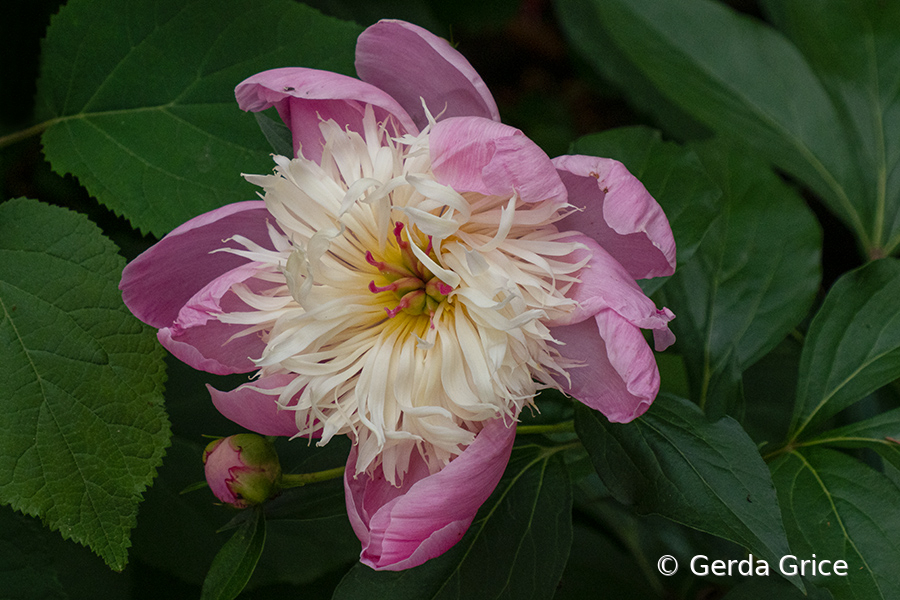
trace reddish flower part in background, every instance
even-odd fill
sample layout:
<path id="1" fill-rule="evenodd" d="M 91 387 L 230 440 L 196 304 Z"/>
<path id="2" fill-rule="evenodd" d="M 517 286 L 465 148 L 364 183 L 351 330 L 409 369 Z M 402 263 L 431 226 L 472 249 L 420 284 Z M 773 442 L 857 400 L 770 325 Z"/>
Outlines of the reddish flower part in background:
<path id="1" fill-rule="evenodd" d="M 203 453 L 203 460 L 207 482 L 218 499 L 237 508 L 244 508 L 264 502 L 279 492 L 282 475 L 278 456 L 272 443 L 265 438 L 254 434 L 239 434 L 224 438 L 220 438 L 208 444 Z"/>
<path id="2" fill-rule="evenodd" d="M 669 309 L 658 310 L 634 281 L 673 273 L 676 249 L 667 219 L 658 204 L 619 162 L 598 157 L 566 156 L 551 160 L 519 130 L 501 124 L 494 100 L 470 64 L 444 40 L 403 21 L 382 21 L 365 30 L 358 40 L 356 66 L 360 79 L 306 68 L 279 68 L 252 76 L 235 89 L 240 107 L 253 112 L 274 107 L 293 134 L 295 158 L 275 156 L 275 174 L 245 176 L 263 189 L 262 200 L 229 205 L 186 222 L 125 268 L 121 285 L 126 305 L 143 321 L 159 329 L 159 341 L 188 365 L 217 374 L 255 372 L 253 380 L 231 391 L 210 390 L 214 404 L 227 418 L 264 435 L 317 437 L 322 445 L 336 435 L 349 435 L 354 443 L 344 474 L 348 514 L 363 547 L 360 560 L 376 569 L 405 570 L 443 553 L 459 540 L 501 477 L 510 454 L 518 415 L 542 388 L 557 388 L 620 423 L 645 413 L 659 390 L 658 367 L 640 329 L 652 330 L 658 351 L 672 343 Z"/>

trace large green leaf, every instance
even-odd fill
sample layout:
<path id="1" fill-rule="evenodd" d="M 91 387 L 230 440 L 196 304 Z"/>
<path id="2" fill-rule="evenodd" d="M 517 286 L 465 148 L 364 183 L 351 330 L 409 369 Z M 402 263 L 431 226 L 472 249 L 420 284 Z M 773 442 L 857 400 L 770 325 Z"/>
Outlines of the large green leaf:
<path id="1" fill-rule="evenodd" d="M 142 230 L 160 236 L 193 216 L 231 202 L 252 199 L 256 190 L 241 179 L 241 173 L 271 171 L 270 146 L 253 116 L 240 112 L 234 98 L 233 88 L 245 78 L 265 69 L 293 66 L 312 67 L 352 74 L 353 50 L 360 27 L 328 17 L 291 0 L 137 0 L 124 5 L 114 0 L 72 0 L 53 18 L 43 48 L 37 105 L 50 125 L 42 138 L 46 155 L 57 172 L 74 174 L 92 195 Z"/>
<path id="2" fill-rule="evenodd" d="M 66 538 L 88 545 L 117 571 L 125 567 L 129 540 L 141 495 L 155 475 L 169 440 L 169 425 L 162 405 L 163 353 L 150 329 L 133 318 L 122 304 L 117 286 L 124 263 L 113 245 L 84 216 L 21 198 L 0 205 L 0 362 L 4 367 L 0 390 L 0 501 L 26 514 L 35 515 Z"/>
<path id="3" fill-rule="evenodd" d="M 710 0 L 591 0 L 597 17 L 591 24 L 603 30 L 665 97 L 720 134 L 737 138 L 753 147 L 760 155 L 804 182 L 853 230 L 864 249 L 873 256 L 894 249 L 900 238 L 900 198 L 886 199 L 883 188 L 893 193 L 899 182 L 885 183 L 885 174 L 894 171 L 897 151 L 888 132 L 896 128 L 896 52 L 898 23 L 895 8 L 872 9 L 892 3 L 865 2 L 868 8 L 858 9 L 855 2 L 810 2 L 810 9 L 797 9 L 804 1 L 790 2 L 797 25 L 819 49 L 831 44 L 838 46 L 809 59 L 793 44 L 773 28 Z M 863 91 L 851 104 L 854 111 L 862 105 L 875 117 L 848 115 L 845 106 L 834 100 L 834 86 L 824 84 L 809 62 L 833 69 L 835 79 L 848 75 L 846 90 Z M 860 131 L 877 145 L 867 144 L 862 150 L 872 158 L 857 158 L 859 137 Z M 833 67 L 825 52 L 843 56 L 841 62 L 851 67 Z M 823 3 L 834 14 L 816 24 Z M 872 99 L 872 80 L 881 81 Z M 847 131 L 844 125 L 853 120 L 856 130 Z M 875 131 L 865 131 L 868 124 L 876 127 Z M 883 21 L 875 27 L 873 16 Z"/>
<path id="4" fill-rule="evenodd" d="M 766 13 L 802 52 L 828 93 L 840 116 L 843 136 L 852 151 L 850 155 L 862 188 L 853 192 L 864 200 L 856 205 L 864 222 L 869 224 L 873 245 L 889 255 L 900 243 L 900 145 L 896 141 L 900 118 L 900 99 L 897 92 L 900 87 L 900 3 L 873 0 L 762 0 Z"/>
<path id="5" fill-rule="evenodd" d="M 881 414 L 869 419 L 827 431 L 804 443 L 805 446 L 824 444 L 829 446 L 856 448 L 863 447 L 870 448 L 876 451 L 885 459 L 891 462 L 895 467 L 900 468 L 900 407 Z"/>
<path id="6" fill-rule="evenodd" d="M 721 192 L 711 180 L 694 152 L 676 144 L 662 141 L 659 132 L 643 127 L 630 127 L 612 130 L 579 138 L 570 149 L 572 153 L 612 158 L 620 161 L 637 177 L 663 208 L 670 223 L 676 241 L 678 265 L 682 265 L 690 260 L 713 221 Z M 661 286 L 666 279 L 658 278 L 644 283 L 643 287 L 648 294 Z"/>
<path id="7" fill-rule="evenodd" d="M 662 301 L 678 316 L 671 324 L 677 338 L 674 348 L 683 354 L 690 377 L 694 396 L 705 409 L 710 399 L 717 410 L 730 400 L 742 372 L 777 345 L 805 316 L 818 290 L 820 279 L 821 232 L 815 217 L 800 197 L 769 169 L 761 160 L 745 150 L 719 140 L 694 146 L 707 171 L 723 192 L 719 218 L 707 234 L 692 261 L 681 266 L 662 290 Z"/>
<path id="8" fill-rule="evenodd" d="M 576 429 L 601 479 L 616 499 L 625 504 L 634 505 L 641 513 L 655 513 L 688 526 L 733 541 L 772 565 L 788 552 L 788 547 L 770 475 L 754 444 L 736 421 L 728 417 L 712 422 L 690 401 L 671 396 L 660 396 L 645 415 L 627 424 L 613 424 L 596 411 L 580 406 L 576 412 Z"/>
<path id="9" fill-rule="evenodd" d="M 463 539 L 446 553 L 418 567 L 400 572 L 377 572 L 359 563 L 345 576 L 335 593 L 334 600 L 348 600 L 366 597 L 396 600 L 430 600 L 531 599 L 552 598 L 567 561 L 572 539 L 572 492 L 566 469 L 556 449 L 532 446 L 515 449 L 503 478 L 492 496 L 481 508 Z"/>
<path id="10" fill-rule="evenodd" d="M 898 504 L 900 489 L 884 475 L 839 452 L 822 448 L 811 448 L 793 452 L 776 460 L 771 466 L 773 480 L 777 490 L 792 554 L 800 559 L 810 559 L 814 553 L 818 560 L 845 560 L 849 568 L 846 576 L 816 576 L 807 578 L 816 585 L 829 589 L 837 599 L 892 600 L 900 598 L 900 519 Z"/>
<path id="11" fill-rule="evenodd" d="M 900 317 L 897 300 L 900 295 L 900 261 L 889 258 L 870 263 L 843 276 L 834 284 L 811 324 L 801 358 L 796 407 L 791 432 L 794 439 L 881 386 L 900 376 Z"/>

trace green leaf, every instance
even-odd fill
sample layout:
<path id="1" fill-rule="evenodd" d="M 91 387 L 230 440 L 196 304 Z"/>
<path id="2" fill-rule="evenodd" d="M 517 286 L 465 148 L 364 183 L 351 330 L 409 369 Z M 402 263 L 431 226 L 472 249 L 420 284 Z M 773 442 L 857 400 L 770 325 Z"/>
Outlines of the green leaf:
<path id="1" fill-rule="evenodd" d="M 552 598 L 567 561 L 572 539 L 572 491 L 565 467 L 556 449 L 533 446 L 515 448 L 503 478 L 494 493 L 481 508 L 463 539 L 446 553 L 415 568 L 400 572 L 378 572 L 358 563 L 344 578 L 335 593 L 334 600 L 348 600 L 362 597 L 389 598 L 393 600 L 432 600 L 531 599 Z"/>
<path id="2" fill-rule="evenodd" d="M 885 476 L 865 465 L 839 452 L 822 448 L 811 448 L 793 452 L 776 460 L 771 466 L 773 480 L 777 490 L 792 554 L 800 559 L 810 559 L 814 553 L 818 560 L 845 560 L 848 566 L 847 576 L 827 576 L 806 577 L 816 585 L 829 589 L 837 599 L 894 600 L 900 597 L 900 572 L 896 568 L 900 561 L 900 511 L 898 507 L 899 488 Z"/>
<path id="3" fill-rule="evenodd" d="M 861 188 L 850 194 L 863 200 L 854 203 L 864 223 L 868 224 L 875 255 L 891 254 L 900 243 L 900 149 L 894 141 L 900 120 L 900 99 L 896 93 L 900 80 L 900 3 L 872 0 L 764 0 L 762 4 L 768 16 L 800 49 L 828 93 L 840 117 L 839 125 L 845 142 L 852 150 L 850 154 Z"/>
<path id="4" fill-rule="evenodd" d="M 872 237 L 877 227 L 867 216 L 873 212 L 864 208 L 877 200 L 866 196 L 862 180 L 875 177 L 875 173 L 859 173 L 854 158 L 856 145 L 840 131 L 841 115 L 826 90 L 798 49 L 772 28 L 710 0 L 683 0 L 675 3 L 656 0 L 592 0 L 598 18 L 591 24 L 603 29 L 663 95 L 721 135 L 737 138 L 754 148 L 755 152 L 798 178 L 819 194 L 831 210 L 853 230 L 867 251 L 881 243 Z M 838 31 L 824 37 L 829 40 L 844 33 Z M 855 39 L 849 43 L 866 44 L 866 39 Z"/>
<path id="5" fill-rule="evenodd" d="M 834 284 L 811 324 L 801 357 L 796 406 L 791 432 L 794 439 L 883 385 L 900 376 L 900 314 L 897 310 L 897 299 L 900 295 L 900 260 L 884 259 L 868 264 L 844 275 Z"/>
<path id="6" fill-rule="evenodd" d="M 707 234 L 692 260 L 679 268 L 661 291 L 661 301 L 677 315 L 671 326 L 677 338 L 675 349 L 683 354 L 692 384 L 692 394 L 705 409 L 711 399 L 716 415 L 733 400 L 740 383 L 740 374 L 772 349 L 805 317 L 818 289 L 821 276 L 821 232 L 815 217 L 800 197 L 752 153 L 719 140 L 694 146 L 706 170 L 723 191 L 719 218 Z"/>
<path id="7" fill-rule="evenodd" d="M 255 188 L 241 179 L 241 173 L 268 173 L 271 169 L 270 146 L 253 117 L 238 110 L 233 91 L 237 83 L 258 72 L 276 67 L 305 66 L 351 74 L 358 26 L 333 19 L 291 0 L 139 0 L 128 3 L 127 10 L 117 0 L 72 0 L 53 18 L 42 50 L 42 72 L 38 89 L 38 105 L 50 125 L 42 137 L 46 155 L 57 172 L 74 174 L 91 194 L 140 229 L 160 236 L 192 217 L 225 204 L 255 198 Z"/>
<path id="8" fill-rule="evenodd" d="M 670 223 L 676 241 L 678 266 L 683 265 L 690 260 L 713 221 L 722 191 L 711 180 L 694 152 L 677 144 L 662 141 L 659 132 L 643 127 L 630 127 L 612 130 L 579 138 L 572 146 L 571 153 L 612 158 L 621 162 L 635 175 L 663 208 Z M 648 294 L 665 283 L 665 278 L 658 278 L 644 283 L 643 287 Z"/>
<path id="9" fill-rule="evenodd" d="M 37 516 L 64 537 L 89 546 L 114 569 L 121 570 L 127 562 L 127 548 L 141 496 L 154 477 L 169 441 L 169 426 L 162 403 L 162 389 L 165 376 L 162 352 L 151 330 L 132 317 L 122 303 L 117 287 L 124 263 L 115 248 L 85 216 L 20 198 L 0 205 L 0 362 L 5 366 L 0 385 L 0 501 L 24 513 Z"/>
<path id="10" fill-rule="evenodd" d="M 271 146 L 273 153 L 284 156 L 293 156 L 292 134 L 290 130 L 282 121 L 271 118 L 263 112 L 253 113 L 262 132 Z"/>
<path id="11" fill-rule="evenodd" d="M 612 424 L 599 412 L 579 406 L 576 412 L 576 429 L 601 479 L 616 499 L 625 504 L 634 505 L 641 513 L 655 513 L 698 530 L 725 538 L 746 548 L 756 556 L 772 564 L 789 551 L 770 475 L 754 444 L 736 421 L 728 417 L 712 422 L 690 401 L 671 396 L 660 396 L 642 417 L 627 424 Z M 799 586 L 798 577 L 791 580 Z"/>
<path id="12" fill-rule="evenodd" d="M 231 600 L 237 597 L 244 588 L 251 577 L 265 545 L 266 536 L 265 517 L 261 507 L 255 507 L 250 510 L 249 518 L 245 519 L 215 557 L 203 586 L 201 600 Z"/>
<path id="13" fill-rule="evenodd" d="M 864 447 L 873 449 L 896 467 L 900 468 L 900 407 L 881 414 L 875 417 L 825 432 L 811 439 L 802 445 L 807 446 L 818 445 L 822 444 L 837 447 L 856 448 Z"/>

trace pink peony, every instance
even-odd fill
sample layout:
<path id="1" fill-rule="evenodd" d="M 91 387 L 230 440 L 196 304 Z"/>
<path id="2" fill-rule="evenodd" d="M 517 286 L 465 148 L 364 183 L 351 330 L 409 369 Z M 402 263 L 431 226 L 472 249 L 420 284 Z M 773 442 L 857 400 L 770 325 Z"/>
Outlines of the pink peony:
<path id="1" fill-rule="evenodd" d="M 275 157 L 275 174 L 245 176 L 263 189 L 262 200 L 228 205 L 182 224 L 126 268 L 120 285 L 126 304 L 140 319 L 159 329 L 159 341 L 188 365 L 217 374 L 256 372 L 253 380 L 229 392 L 210 389 L 214 404 L 226 417 L 261 434 L 318 437 L 322 445 L 338 434 L 354 440 L 344 479 L 349 517 L 362 545 L 361 561 L 377 569 L 404 570 L 441 554 L 458 541 L 501 477 L 511 451 L 518 414 L 542 388 L 558 388 L 617 422 L 628 422 L 645 412 L 658 393 L 659 379 L 654 357 L 640 329 L 652 329 L 658 351 L 672 343 L 669 309 L 658 310 L 635 283 L 635 279 L 670 275 L 675 265 L 674 239 L 664 213 L 642 185 L 616 160 L 568 155 L 551 160 L 519 130 L 501 124 L 494 100 L 475 71 L 446 41 L 403 21 L 382 21 L 364 31 L 358 40 L 356 67 L 361 80 L 306 68 L 273 69 L 251 77 L 237 86 L 236 95 L 242 109 L 256 112 L 274 106 L 292 132 L 296 158 Z"/>

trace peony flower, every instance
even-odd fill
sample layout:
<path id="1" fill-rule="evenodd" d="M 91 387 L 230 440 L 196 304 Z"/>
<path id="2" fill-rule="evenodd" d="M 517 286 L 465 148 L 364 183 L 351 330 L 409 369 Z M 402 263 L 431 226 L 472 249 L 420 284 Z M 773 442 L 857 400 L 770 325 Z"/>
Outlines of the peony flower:
<path id="1" fill-rule="evenodd" d="M 376 569 L 404 570 L 441 554 L 458 541 L 501 477 L 510 454 L 518 415 L 544 387 L 561 390 L 619 423 L 643 414 L 657 395 L 660 376 L 641 329 L 652 330 L 658 351 L 674 341 L 667 325 L 673 313 L 656 308 L 634 281 L 673 273 L 675 244 L 665 214 L 643 187 L 619 162 L 597 157 L 565 156 L 552 160 L 520 131 L 500 123 L 495 102 L 475 70 L 445 41 L 405 21 L 382 21 L 365 30 L 358 40 L 356 66 L 360 79 L 301 67 L 276 69 L 252 76 L 235 88 L 240 107 L 251 112 L 275 107 L 292 132 L 295 158 L 276 156 L 274 174 L 245 176 L 261 188 L 262 200 L 229 205 L 187 221 L 126 267 L 121 285 L 125 302 L 138 318 L 159 329 L 159 341 L 178 358 L 196 368 L 219 374 L 253 372 L 252 380 L 231 391 L 209 390 L 216 408 L 234 422 L 264 435 L 317 437 L 320 445 L 341 434 L 354 441 L 345 474 L 348 515 L 362 546 L 361 561 Z"/>
<path id="2" fill-rule="evenodd" d="M 216 439 L 205 447 L 203 458 L 206 479 L 213 493 L 223 502 L 239 508 L 243 508 L 262 503 L 279 492 L 282 475 L 278 456 L 272 443 L 265 438 L 252 434 L 239 434 L 224 438 Z"/>

